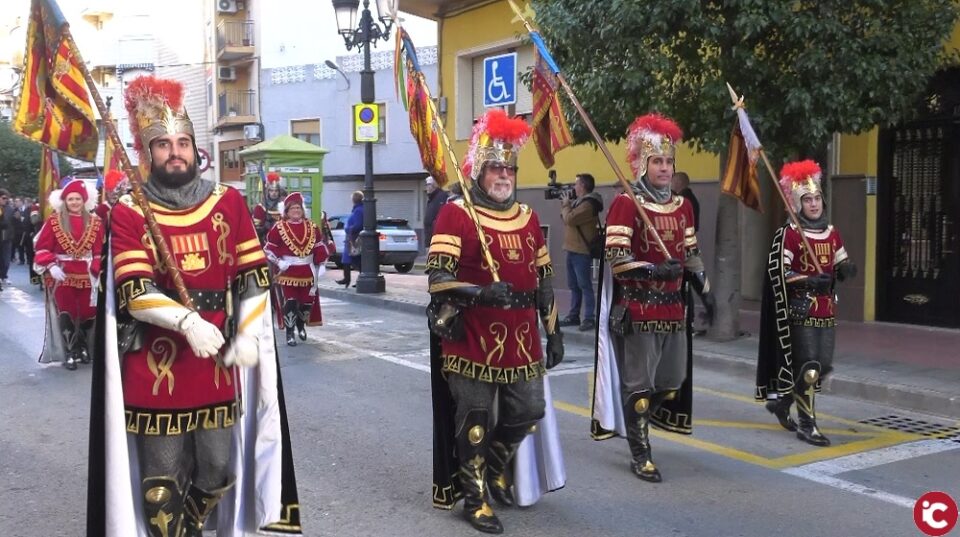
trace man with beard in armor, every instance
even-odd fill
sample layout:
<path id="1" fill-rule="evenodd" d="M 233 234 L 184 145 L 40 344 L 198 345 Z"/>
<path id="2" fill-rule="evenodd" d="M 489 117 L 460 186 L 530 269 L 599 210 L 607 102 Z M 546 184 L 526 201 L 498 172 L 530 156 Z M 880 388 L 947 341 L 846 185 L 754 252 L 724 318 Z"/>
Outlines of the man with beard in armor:
<path id="1" fill-rule="evenodd" d="M 149 230 L 142 206 L 127 194 L 111 210 L 111 276 L 106 281 L 107 305 L 102 312 L 108 326 L 99 336 L 91 414 L 90 485 L 88 492 L 88 536 L 124 537 L 145 533 L 154 537 L 200 537 L 209 516 L 219 504 L 216 528 L 232 527 L 235 535 L 261 531 L 300 534 L 299 515 L 279 373 L 270 327 L 267 263 L 242 196 L 236 190 L 199 178 L 193 126 L 183 106 L 183 87 L 179 82 L 143 76 L 131 82 L 124 95 L 135 146 L 151 174 L 141 188 L 163 236 L 154 236 Z M 159 258 L 156 241 L 165 241 L 192 302 L 192 309 L 180 304 L 169 266 Z M 241 404 L 245 403 L 255 415 L 243 416 Z M 261 458 L 264 448 L 277 456 Z M 127 459 L 127 446 L 137 457 Z M 139 500 L 139 508 L 126 503 Z"/>

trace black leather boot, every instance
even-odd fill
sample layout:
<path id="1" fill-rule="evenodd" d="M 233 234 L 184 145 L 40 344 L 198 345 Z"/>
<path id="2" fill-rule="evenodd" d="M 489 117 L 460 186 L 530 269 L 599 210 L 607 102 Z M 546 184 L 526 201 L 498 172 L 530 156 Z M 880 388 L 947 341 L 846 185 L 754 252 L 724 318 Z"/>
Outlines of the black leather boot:
<path id="1" fill-rule="evenodd" d="M 490 446 L 490 456 L 487 473 L 487 481 L 491 498 L 501 505 L 511 507 L 516 503 L 511 487 L 511 480 L 508 476 L 508 468 L 519 446 L 527 435 L 535 429 L 535 422 L 516 425 L 500 424 L 494 429 L 493 436 Z"/>
<path id="2" fill-rule="evenodd" d="M 89 336 L 93 328 L 94 323 L 94 319 L 89 319 L 81 323 L 78 331 L 75 354 L 82 364 L 90 364 L 90 359 L 88 347 L 89 341 Z"/>
<path id="3" fill-rule="evenodd" d="M 793 403 L 793 393 L 781 394 L 778 399 L 768 400 L 765 404 L 765 408 L 771 413 L 775 415 L 778 421 L 783 428 L 791 432 L 797 431 L 797 425 L 790 414 L 790 408 Z"/>
<path id="4" fill-rule="evenodd" d="M 296 346 L 295 326 L 299 317 L 298 308 L 298 304 L 293 300 L 286 300 L 283 305 L 284 325 L 286 329 L 286 344 L 289 346 Z"/>
<path id="5" fill-rule="evenodd" d="M 225 486 L 209 491 L 204 490 L 192 485 L 188 489 L 184 502 L 185 519 L 183 537 L 202 537 L 203 525 L 214 509 L 235 483 L 232 478 Z"/>
<path id="6" fill-rule="evenodd" d="M 63 365 L 67 370 L 76 370 L 78 359 L 76 352 L 79 330 L 75 323 L 73 318 L 67 313 L 60 313 L 58 317 L 61 334 L 63 340 L 65 353 Z"/>
<path id="7" fill-rule="evenodd" d="M 351 282 L 351 267 L 344 265 L 343 268 L 343 278 L 334 282 L 339 285 L 344 285 L 345 287 L 349 287 Z"/>
<path id="8" fill-rule="evenodd" d="M 150 537 L 181 537 L 183 528 L 183 496 L 178 483 L 174 478 L 166 476 L 144 478 L 142 483 L 144 514 L 147 527 Z"/>
<path id="9" fill-rule="evenodd" d="M 831 445 L 830 440 L 819 431 L 816 421 L 815 404 L 815 387 L 819 377 L 819 370 L 812 368 L 804 368 L 802 376 L 802 383 L 797 383 L 797 386 L 803 386 L 804 392 L 795 394 L 798 419 L 798 426 L 796 432 L 798 438 L 814 446 L 823 447 Z"/>
<path id="10" fill-rule="evenodd" d="M 473 410 L 467 414 L 465 421 L 459 429 L 457 439 L 457 451 L 460 465 L 458 474 L 460 479 L 463 492 L 464 507 L 463 516 L 475 529 L 484 533 L 497 534 L 503 533 L 504 529 L 502 524 L 486 501 L 486 479 L 488 447 L 490 441 L 488 427 L 488 413 L 484 410 Z"/>
<path id="11" fill-rule="evenodd" d="M 299 314 L 296 321 L 297 334 L 302 341 L 306 341 L 307 337 L 307 334 L 305 330 L 305 323 L 309 320 L 311 308 L 311 304 L 301 304 L 299 310 Z"/>
<path id="12" fill-rule="evenodd" d="M 631 465 L 631 471 L 639 478 L 650 483 L 658 483 L 662 481 L 662 476 L 652 460 L 652 452 L 649 440 L 649 416 L 652 411 L 651 404 L 651 393 L 647 389 L 630 395 L 624 407 L 628 444 L 630 448 L 632 458 Z"/>

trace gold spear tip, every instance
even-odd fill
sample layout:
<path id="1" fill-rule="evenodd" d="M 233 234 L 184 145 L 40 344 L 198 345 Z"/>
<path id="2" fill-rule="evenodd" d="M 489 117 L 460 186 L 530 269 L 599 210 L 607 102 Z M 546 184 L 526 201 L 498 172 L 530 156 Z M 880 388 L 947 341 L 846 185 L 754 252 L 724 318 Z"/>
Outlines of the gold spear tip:
<path id="1" fill-rule="evenodd" d="M 535 11 L 529 3 L 526 3 L 522 12 L 513 0 L 508 0 L 509 4 L 516 15 L 511 21 L 511 23 L 532 23 L 535 19 Z"/>

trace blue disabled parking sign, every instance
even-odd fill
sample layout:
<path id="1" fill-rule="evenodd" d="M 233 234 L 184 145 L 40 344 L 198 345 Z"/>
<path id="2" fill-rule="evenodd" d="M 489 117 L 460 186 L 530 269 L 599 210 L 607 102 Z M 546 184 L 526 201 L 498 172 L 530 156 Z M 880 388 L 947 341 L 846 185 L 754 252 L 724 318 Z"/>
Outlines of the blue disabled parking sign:
<path id="1" fill-rule="evenodd" d="M 484 107 L 504 106 L 516 103 L 517 99 L 516 91 L 517 85 L 517 52 L 483 58 L 483 66 Z"/>

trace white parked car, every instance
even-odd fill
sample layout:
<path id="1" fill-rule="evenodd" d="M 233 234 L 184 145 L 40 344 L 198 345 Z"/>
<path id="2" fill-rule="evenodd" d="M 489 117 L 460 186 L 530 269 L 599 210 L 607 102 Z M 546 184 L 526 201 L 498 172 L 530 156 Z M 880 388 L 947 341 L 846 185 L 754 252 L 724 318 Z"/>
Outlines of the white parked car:
<path id="1" fill-rule="evenodd" d="M 393 265 L 399 273 L 408 273 L 413 269 L 415 260 L 419 252 L 419 240 L 417 234 L 409 225 L 407 220 L 401 218 L 379 217 L 377 221 L 377 230 L 379 234 L 379 265 Z M 341 268 L 341 253 L 344 247 L 345 233 L 345 226 L 348 215 L 338 215 L 334 216 L 327 216 L 337 250 L 330 258 L 337 268 Z"/>

